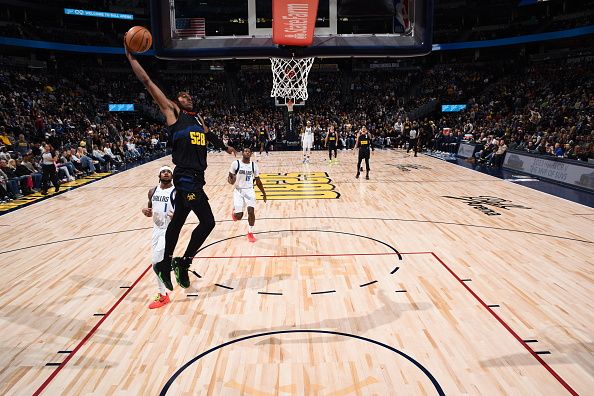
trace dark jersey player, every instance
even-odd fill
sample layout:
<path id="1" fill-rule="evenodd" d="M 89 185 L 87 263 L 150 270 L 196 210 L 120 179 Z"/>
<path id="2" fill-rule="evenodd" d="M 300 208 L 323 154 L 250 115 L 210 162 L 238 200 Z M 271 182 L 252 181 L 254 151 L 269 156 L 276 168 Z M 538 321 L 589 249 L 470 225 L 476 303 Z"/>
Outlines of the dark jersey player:
<path id="1" fill-rule="evenodd" d="M 325 146 L 327 146 L 329 155 L 329 164 L 333 164 L 335 162 L 337 162 L 337 147 L 338 135 L 336 131 L 335 132 L 334 127 L 335 126 L 331 125 L 326 135 L 325 142 Z M 334 162 L 333 161 L 332 156 L 332 152 L 334 152 Z"/>
<path id="2" fill-rule="evenodd" d="M 370 154 L 371 150 L 373 150 L 372 143 L 372 137 L 367 131 L 366 127 L 364 125 L 358 134 L 356 143 L 355 148 L 359 148 L 356 178 L 359 178 L 360 174 L 362 161 L 365 160 L 366 168 L 366 179 L 369 179 L 369 174 L 370 168 L 369 164 Z"/>
<path id="3" fill-rule="evenodd" d="M 168 289 L 173 290 L 171 279 L 171 269 L 175 272 L 177 283 L 182 287 L 186 288 L 190 286 L 188 270 L 193 258 L 216 224 L 206 195 L 203 189 L 205 182 L 204 172 L 207 167 L 207 143 L 211 143 L 216 147 L 235 154 L 235 150 L 230 147 L 225 147 L 223 143 L 214 133 L 210 132 L 202 117 L 194 112 L 192 99 L 187 92 L 179 92 L 174 101 L 167 98 L 151 79 L 139 63 L 126 49 L 126 55 L 136 76 L 140 80 L 151 95 L 165 118 L 168 127 L 169 143 L 172 148 L 172 161 L 176 165 L 173 174 L 173 182 L 176 187 L 175 206 L 176 210 L 167 228 L 165 239 L 164 259 L 154 266 L 155 271 Z M 194 212 L 199 220 L 199 224 L 193 231 L 183 257 L 172 257 L 181 230 L 190 211 Z"/>
<path id="4" fill-rule="evenodd" d="M 269 138 L 268 134 L 264 125 L 261 125 L 257 133 L 258 134 L 259 154 L 260 155 L 261 155 L 263 150 L 265 150 L 265 151 L 268 156 L 268 142 Z"/>

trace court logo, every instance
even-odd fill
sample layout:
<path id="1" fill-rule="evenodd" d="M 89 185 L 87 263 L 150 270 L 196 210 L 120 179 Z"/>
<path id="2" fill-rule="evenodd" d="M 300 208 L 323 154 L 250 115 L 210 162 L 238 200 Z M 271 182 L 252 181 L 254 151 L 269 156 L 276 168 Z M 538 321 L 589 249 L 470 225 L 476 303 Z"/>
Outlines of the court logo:
<path id="1" fill-rule="evenodd" d="M 340 193 L 337 192 L 334 185 L 326 172 L 292 172 L 288 173 L 274 173 L 260 174 L 260 178 L 265 188 L 268 200 L 295 200 L 318 199 L 336 199 L 340 197 Z M 258 190 L 256 194 L 258 200 L 262 200 L 262 193 Z"/>
<path id="2" fill-rule="evenodd" d="M 389 164 L 396 167 L 402 171 L 407 172 L 411 171 L 413 169 L 432 169 L 430 168 L 422 165 L 414 164 Z"/>
<path id="3" fill-rule="evenodd" d="M 510 210 L 511 208 L 524 209 L 531 209 L 531 208 L 511 203 L 511 201 L 504 199 L 496 197 L 490 196 L 479 196 L 475 197 L 465 196 L 460 197 L 448 196 L 443 196 L 446 198 L 461 200 L 466 203 L 470 206 L 480 211 L 484 214 L 491 216 L 501 215 L 502 214 L 488 207 L 489 206 L 501 209 Z"/>

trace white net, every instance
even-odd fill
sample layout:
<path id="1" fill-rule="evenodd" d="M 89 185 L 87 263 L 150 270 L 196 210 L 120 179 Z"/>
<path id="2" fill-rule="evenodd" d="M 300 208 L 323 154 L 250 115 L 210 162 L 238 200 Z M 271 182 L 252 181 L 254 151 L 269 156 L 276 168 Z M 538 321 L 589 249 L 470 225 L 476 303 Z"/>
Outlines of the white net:
<path id="1" fill-rule="evenodd" d="M 272 67 L 273 77 L 273 87 L 271 93 L 271 97 L 278 97 L 307 100 L 308 96 L 307 87 L 307 81 L 308 75 L 315 58 L 270 58 Z"/>

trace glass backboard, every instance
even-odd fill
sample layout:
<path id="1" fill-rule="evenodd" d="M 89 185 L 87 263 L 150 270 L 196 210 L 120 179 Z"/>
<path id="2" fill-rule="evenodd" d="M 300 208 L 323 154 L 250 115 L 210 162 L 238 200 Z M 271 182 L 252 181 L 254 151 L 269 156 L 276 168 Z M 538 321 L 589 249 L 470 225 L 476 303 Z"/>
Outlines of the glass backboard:
<path id="1" fill-rule="evenodd" d="M 272 43 L 272 0 L 151 0 L 151 22 L 156 54 L 159 58 L 172 59 L 252 59 L 276 57 L 318 57 L 323 58 L 392 56 L 399 57 L 423 55 L 429 53 L 431 48 L 433 0 L 319 0 L 313 44 L 308 47 L 280 47 Z"/>

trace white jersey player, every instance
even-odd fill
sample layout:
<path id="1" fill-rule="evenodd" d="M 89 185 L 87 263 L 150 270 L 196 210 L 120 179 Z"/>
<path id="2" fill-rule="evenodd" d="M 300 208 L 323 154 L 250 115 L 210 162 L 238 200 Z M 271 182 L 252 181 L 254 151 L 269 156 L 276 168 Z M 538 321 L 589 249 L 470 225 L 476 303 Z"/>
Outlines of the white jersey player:
<path id="1" fill-rule="evenodd" d="M 152 250 L 152 262 L 153 266 L 163 260 L 165 245 L 165 234 L 174 210 L 174 199 L 175 189 L 172 183 L 173 175 L 172 169 L 168 166 L 162 166 L 159 171 L 159 178 L 160 184 L 148 191 L 148 206 L 142 209 L 142 213 L 148 217 L 152 217 L 153 221 Z M 158 293 L 149 306 L 149 309 L 159 308 L 170 302 L 166 287 L 160 279 L 156 276 L 158 287 Z"/>
<path id="2" fill-rule="evenodd" d="M 310 155 L 314 140 L 314 131 L 310 121 L 307 121 L 304 130 L 302 134 L 301 140 L 303 151 L 303 163 L 309 162 Z"/>
<path id="3" fill-rule="evenodd" d="M 247 206 L 249 227 L 247 237 L 250 242 L 257 241 L 253 234 L 253 229 L 255 222 L 255 210 L 256 196 L 254 188 L 254 180 L 262 193 L 264 202 L 267 200 L 267 196 L 259 176 L 259 169 L 256 163 L 251 161 L 252 152 L 251 148 L 247 147 L 242 150 L 242 159 L 233 161 L 230 168 L 228 178 L 228 182 L 234 185 L 233 199 L 234 205 L 231 218 L 235 221 L 240 220 L 243 216 L 244 207 Z"/>

